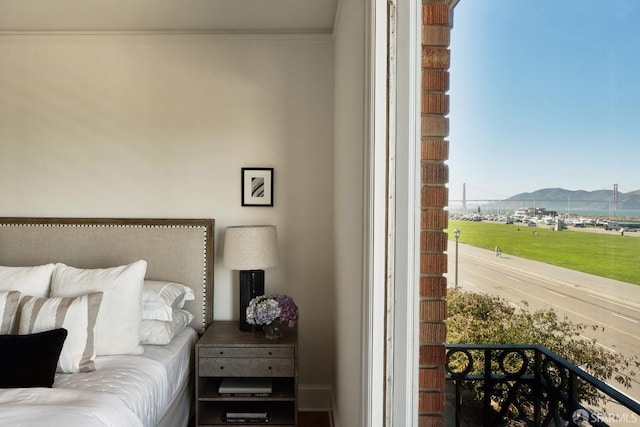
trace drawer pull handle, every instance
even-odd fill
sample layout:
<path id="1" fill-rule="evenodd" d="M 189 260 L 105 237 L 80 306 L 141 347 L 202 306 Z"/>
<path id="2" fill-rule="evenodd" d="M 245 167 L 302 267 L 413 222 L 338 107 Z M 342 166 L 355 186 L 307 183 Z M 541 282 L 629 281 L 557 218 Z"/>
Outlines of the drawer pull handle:
<path id="1" fill-rule="evenodd" d="M 272 355 L 272 352 L 270 351 L 267 353 L 270 355 Z"/>

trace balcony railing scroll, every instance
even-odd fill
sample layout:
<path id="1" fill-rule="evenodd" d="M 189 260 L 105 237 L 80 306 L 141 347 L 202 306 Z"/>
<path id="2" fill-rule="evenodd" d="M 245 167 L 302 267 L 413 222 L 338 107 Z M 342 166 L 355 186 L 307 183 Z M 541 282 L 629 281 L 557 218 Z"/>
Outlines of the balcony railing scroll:
<path id="1" fill-rule="evenodd" d="M 640 423 L 640 406 L 638 402 L 572 364 L 553 352 L 540 345 L 496 345 L 448 344 L 446 354 L 447 381 L 452 382 L 455 388 L 455 413 L 456 427 L 462 426 L 463 406 L 463 391 L 471 389 L 474 396 L 480 396 L 478 412 L 481 419 L 474 419 L 475 425 L 490 427 L 506 425 L 541 426 L 607 426 L 623 422 Z M 614 412 L 607 412 L 594 407 L 595 396 L 604 397 L 607 402 L 616 402 L 615 407 L 621 409 Z"/>

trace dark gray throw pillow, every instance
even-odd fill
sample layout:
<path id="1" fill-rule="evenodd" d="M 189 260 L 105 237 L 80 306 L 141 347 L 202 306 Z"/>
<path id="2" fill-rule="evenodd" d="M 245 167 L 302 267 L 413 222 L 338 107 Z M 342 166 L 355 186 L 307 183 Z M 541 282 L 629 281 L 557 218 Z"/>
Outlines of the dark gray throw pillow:
<path id="1" fill-rule="evenodd" d="M 25 335 L 0 335 L 0 388 L 41 387 L 51 387 L 54 381 L 57 363 L 68 331 L 63 328 L 47 331 Z"/>

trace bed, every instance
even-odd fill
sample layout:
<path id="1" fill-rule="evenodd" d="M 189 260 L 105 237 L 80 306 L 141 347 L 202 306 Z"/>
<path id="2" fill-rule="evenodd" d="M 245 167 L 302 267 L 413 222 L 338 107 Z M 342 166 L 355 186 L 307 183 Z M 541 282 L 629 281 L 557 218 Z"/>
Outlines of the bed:
<path id="1" fill-rule="evenodd" d="M 0 338 L 1 354 L 10 353 L 7 349 L 17 349 L 39 361 L 36 368 L 23 369 L 33 378 L 13 378 L 11 372 L 3 377 L 7 382 L 0 390 L 0 425 L 57 427 L 73 425 L 110 427 L 135 426 L 186 426 L 193 412 L 193 351 L 198 337 L 213 320 L 213 219 L 94 219 L 52 218 L 0 218 Z M 17 364 L 25 363 L 23 355 L 0 356 Z M 43 378 L 39 372 L 45 365 L 51 384 L 39 385 Z M 48 276 L 47 292 L 41 285 Z M 12 370 L 7 366 L 0 366 L 6 372 Z M 36 381 L 24 386 L 21 381 Z"/>

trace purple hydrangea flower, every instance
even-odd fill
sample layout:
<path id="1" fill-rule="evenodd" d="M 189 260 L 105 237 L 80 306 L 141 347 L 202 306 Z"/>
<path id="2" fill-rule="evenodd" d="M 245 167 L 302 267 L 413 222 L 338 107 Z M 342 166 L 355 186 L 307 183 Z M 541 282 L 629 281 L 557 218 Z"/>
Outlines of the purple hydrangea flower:
<path id="1" fill-rule="evenodd" d="M 252 324 L 267 325 L 278 319 L 283 322 L 287 321 L 290 327 L 294 326 L 298 318 L 298 308 L 291 297 L 284 295 L 272 295 L 267 297 L 263 295 L 253 298 L 250 302 L 246 310 L 247 323 Z"/>
<path id="2" fill-rule="evenodd" d="M 273 295 L 269 297 L 277 301 L 281 311 L 280 316 L 279 315 L 281 321 L 287 321 L 290 327 L 293 327 L 298 319 L 298 308 L 293 299 L 286 295 Z"/>

